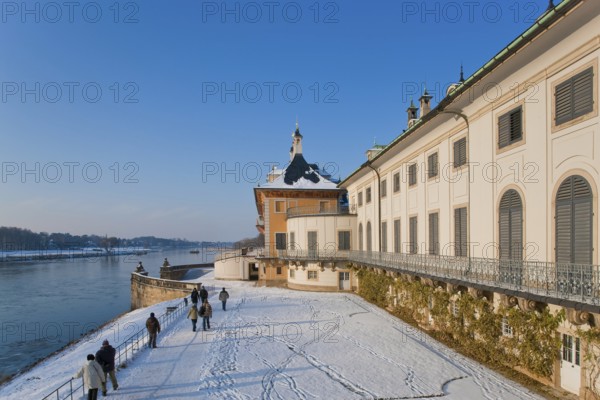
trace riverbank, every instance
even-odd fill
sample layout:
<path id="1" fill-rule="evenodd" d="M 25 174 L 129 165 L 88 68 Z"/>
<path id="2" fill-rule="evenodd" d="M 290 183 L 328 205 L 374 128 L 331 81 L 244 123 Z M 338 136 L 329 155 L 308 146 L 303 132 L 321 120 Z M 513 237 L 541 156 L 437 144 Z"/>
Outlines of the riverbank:
<path id="1" fill-rule="evenodd" d="M 202 278 L 201 282 L 218 287 L 226 286 L 230 296 L 226 311 L 222 311 L 216 290 L 209 298 L 214 308 L 210 331 L 192 332 L 190 321 L 182 315 L 159 334 L 157 349 L 140 348 L 134 359 L 118 372 L 119 390 L 114 392 L 109 388 L 109 396 L 116 399 L 247 398 L 425 398 L 442 397 L 452 400 L 499 398 L 506 400 L 539 400 L 538 395 L 444 346 L 393 316 L 353 294 L 341 293 L 309 293 L 276 288 L 254 287 L 253 283 L 211 280 L 210 274 Z M 94 335 L 48 359 L 0 387 L 0 398 L 10 400 L 42 398 L 67 381 L 83 364 L 86 354 L 96 352 L 102 340 L 107 339 L 116 347 L 125 338 L 124 331 L 142 329 L 149 312 L 161 314 L 176 302 L 167 302 L 126 314 Z"/>

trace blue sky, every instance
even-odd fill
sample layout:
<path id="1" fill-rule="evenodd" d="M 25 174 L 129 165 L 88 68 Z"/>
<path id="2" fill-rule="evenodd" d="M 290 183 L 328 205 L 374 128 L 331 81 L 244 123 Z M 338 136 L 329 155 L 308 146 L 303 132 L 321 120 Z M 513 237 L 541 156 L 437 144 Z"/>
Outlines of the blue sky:
<path id="1" fill-rule="evenodd" d="M 546 9 L 547 1 L 343 1 L 147 1 L 2 2 L 0 20 L 0 144 L 0 226 L 18 226 L 36 231 L 104 234 L 125 237 L 148 235 L 196 240 L 235 240 L 256 235 L 253 187 L 265 180 L 269 164 L 285 165 L 297 117 L 304 137 L 304 154 L 308 161 L 325 165 L 334 176 L 344 178 L 366 159 L 364 153 L 373 143 L 387 144 L 406 127 L 406 110 L 414 91 L 426 85 L 436 105 L 446 85 L 457 80 L 461 62 L 468 77 L 525 29 Z"/>

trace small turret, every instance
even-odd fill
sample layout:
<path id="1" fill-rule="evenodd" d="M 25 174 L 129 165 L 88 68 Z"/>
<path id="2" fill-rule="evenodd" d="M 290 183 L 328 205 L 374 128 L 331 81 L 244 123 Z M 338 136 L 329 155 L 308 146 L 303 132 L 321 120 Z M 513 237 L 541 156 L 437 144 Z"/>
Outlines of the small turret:
<path id="1" fill-rule="evenodd" d="M 411 98 L 411 103 L 407 110 L 408 124 L 408 128 L 409 128 L 414 124 L 417 119 L 417 113 L 418 109 L 414 104 L 413 100 Z"/>

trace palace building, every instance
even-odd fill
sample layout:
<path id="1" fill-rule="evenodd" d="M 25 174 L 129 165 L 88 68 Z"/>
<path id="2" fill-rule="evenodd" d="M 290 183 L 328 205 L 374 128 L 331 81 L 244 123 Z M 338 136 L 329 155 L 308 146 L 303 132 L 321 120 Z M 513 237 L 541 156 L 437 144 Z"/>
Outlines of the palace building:
<path id="1" fill-rule="evenodd" d="M 455 314 L 459 296 L 466 293 L 487 301 L 497 313 L 514 308 L 526 313 L 565 314 L 554 334 L 561 345 L 546 377 L 530 375 L 546 383 L 584 397 L 600 393 L 600 376 L 593 347 L 586 346 L 585 334 L 600 324 L 599 224 L 598 195 L 600 184 L 600 126 L 598 112 L 600 41 L 600 1 L 564 0 L 555 6 L 552 2 L 535 23 L 465 80 L 462 75 L 435 107 L 426 89 L 418 100 L 419 108 L 410 102 L 405 130 L 386 146 L 375 146 L 367 152 L 367 160 L 338 184 L 322 176 L 316 167 L 304 161 L 300 129 L 295 130 L 288 168 L 273 171 L 268 182 L 254 189 L 259 218 L 258 229 L 266 235 L 263 254 L 257 256 L 260 280 L 267 284 L 285 284 L 292 289 L 340 291 L 360 288 L 359 271 L 368 271 L 397 280 L 417 281 L 450 295 L 449 309 Z M 418 323 L 427 329 L 436 329 L 441 322 L 435 318 L 431 299 Z M 390 305 L 402 304 L 403 296 L 391 286 L 387 294 Z M 513 331 L 503 318 L 502 335 L 509 337 Z"/>

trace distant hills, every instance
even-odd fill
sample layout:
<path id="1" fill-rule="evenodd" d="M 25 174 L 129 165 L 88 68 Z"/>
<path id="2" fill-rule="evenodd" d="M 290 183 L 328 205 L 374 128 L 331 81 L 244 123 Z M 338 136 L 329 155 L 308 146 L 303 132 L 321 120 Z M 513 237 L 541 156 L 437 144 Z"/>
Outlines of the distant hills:
<path id="1" fill-rule="evenodd" d="M 114 237 L 94 235 L 72 235 L 68 233 L 49 233 L 45 232 L 35 233 L 28 229 L 13 227 L 0 227 L 0 251 L 30 250 L 49 249 L 59 249 L 63 250 L 95 247 L 107 249 L 119 247 L 162 248 L 185 248 L 200 247 L 204 248 L 213 247 L 232 247 L 234 242 L 206 242 L 190 241 L 178 238 L 174 239 L 160 238 L 152 236 L 144 236 L 127 239 Z"/>

